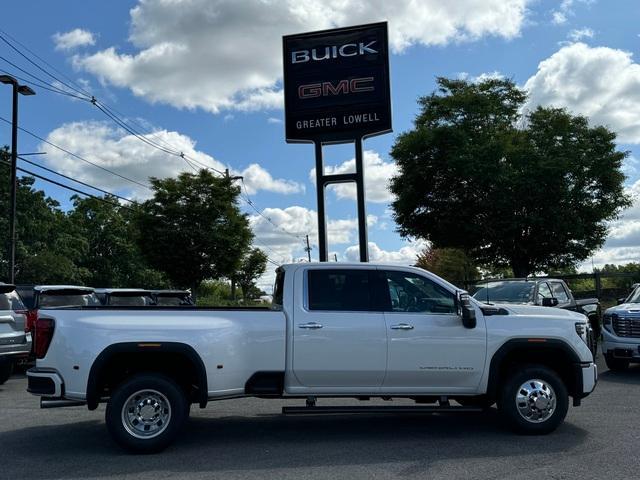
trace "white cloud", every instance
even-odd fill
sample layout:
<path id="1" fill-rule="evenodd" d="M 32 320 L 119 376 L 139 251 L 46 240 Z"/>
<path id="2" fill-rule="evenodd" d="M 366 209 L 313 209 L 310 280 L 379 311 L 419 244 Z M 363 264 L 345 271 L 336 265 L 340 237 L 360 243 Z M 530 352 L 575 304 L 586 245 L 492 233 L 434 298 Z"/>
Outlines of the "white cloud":
<path id="1" fill-rule="evenodd" d="M 539 105 L 550 105 L 564 107 L 575 113 L 587 116 L 594 125 L 604 125 L 617 132 L 619 141 L 626 143 L 640 143 L 640 65 L 633 62 L 631 53 L 606 47 L 590 47 L 583 43 L 575 43 L 564 47 L 539 64 L 536 74 L 527 80 L 524 88 L 530 92 L 527 108 L 532 109 Z"/>
<path id="2" fill-rule="evenodd" d="M 472 41 L 489 35 L 509 39 L 519 36 L 524 23 L 529 0 L 459 0 L 451 3 L 438 0 L 373 0 L 366 2 L 359 0 L 171 0 L 141 0 L 130 12 L 132 53 L 125 53 L 111 47 L 93 54 L 73 57 L 75 65 L 96 75 L 105 83 L 129 89 L 136 95 L 148 100 L 188 109 L 199 108 L 215 113 L 225 109 L 251 110 L 282 108 L 281 73 L 281 37 L 285 34 L 388 19 L 391 47 L 394 52 L 401 52 L 413 45 L 444 45 L 451 42 Z"/>
<path id="3" fill-rule="evenodd" d="M 146 144 L 134 136 L 105 122 L 75 122 L 62 125 L 48 134 L 47 140 L 69 151 L 73 152 L 105 169 L 119 173 L 120 177 L 101 169 L 87 164 L 72 156 L 46 145 L 41 145 L 40 149 L 48 152 L 45 161 L 49 166 L 71 177 L 110 191 L 119 192 L 143 199 L 151 196 L 151 190 L 122 178 L 126 177 L 148 185 L 148 177 L 164 178 L 174 176 L 183 171 L 194 172 L 182 158 L 165 153 Z M 196 142 L 187 136 L 174 131 L 157 130 L 143 137 L 161 145 L 167 145 L 204 165 L 220 170 L 225 170 L 225 165 L 211 156 L 196 149 Z M 279 193 L 294 193 L 303 190 L 303 186 L 295 182 L 281 179 L 274 179 L 264 168 L 257 164 L 252 164 L 240 173 L 245 176 L 245 184 L 250 193 L 263 190 Z M 197 169 L 202 167 L 196 163 L 192 163 Z"/>
<path id="4" fill-rule="evenodd" d="M 55 49 L 60 50 L 69 51 L 82 46 L 89 46 L 95 44 L 95 37 L 93 33 L 83 29 L 77 28 L 65 33 L 55 33 L 52 37 L 55 44 Z"/>
<path id="5" fill-rule="evenodd" d="M 406 245 L 395 251 L 389 251 L 381 249 L 375 242 L 369 242 L 368 246 L 370 261 L 380 263 L 396 263 L 408 265 L 412 265 L 416 263 L 417 255 L 426 247 L 426 242 L 419 240 L 410 242 Z M 348 261 L 359 262 L 359 249 L 358 245 L 349 246 L 345 251 L 345 257 Z"/>
<path id="6" fill-rule="evenodd" d="M 269 117 L 267 120 L 268 123 L 273 124 L 282 124 L 283 122 L 283 120 L 279 118 L 273 117 Z"/>
<path id="7" fill-rule="evenodd" d="M 317 215 L 316 211 L 300 206 L 292 206 L 284 209 L 276 208 L 265 208 L 262 212 L 264 217 L 256 214 L 249 217 L 250 224 L 255 236 L 254 245 L 262 249 L 273 262 L 280 263 L 306 261 L 307 255 L 304 249 L 306 244 L 305 235 L 308 234 L 312 250 L 312 259 L 317 260 L 318 256 L 318 244 Z M 357 219 L 345 219 L 329 220 L 327 226 L 328 248 L 351 243 L 357 239 Z M 258 283 L 263 289 L 273 284 L 273 271 L 269 269 Z M 370 227 L 374 226 L 379 219 L 373 215 L 368 215 L 367 222 Z"/>
<path id="8" fill-rule="evenodd" d="M 588 38 L 594 38 L 594 31 L 591 29 L 586 27 L 581 29 L 574 29 L 569 32 L 567 36 L 571 41 L 577 42 L 583 39 Z"/>
<path id="9" fill-rule="evenodd" d="M 608 237 L 603 247 L 593 255 L 593 263 L 597 268 L 608 263 L 621 264 L 640 261 L 640 180 L 637 180 L 634 184 L 627 188 L 626 192 L 632 197 L 633 205 L 622 213 L 621 217 L 611 223 Z M 591 258 L 589 261 L 584 263 L 581 269 L 586 270 L 590 270 L 592 266 Z"/>
<path id="10" fill-rule="evenodd" d="M 389 190 L 388 185 L 390 178 L 396 175 L 398 171 L 397 166 L 393 161 L 385 162 L 377 152 L 370 150 L 363 151 L 363 158 L 365 177 L 366 198 L 367 202 L 378 203 L 388 203 L 393 200 L 393 196 Z M 356 199 L 356 188 L 354 183 L 332 184 L 327 189 L 334 192 L 339 199 Z M 333 166 L 325 166 L 325 175 L 334 174 L 355 173 L 355 157 L 339 165 Z M 312 182 L 315 182 L 315 168 L 310 170 L 309 177 Z"/>
<path id="11" fill-rule="evenodd" d="M 247 193 L 251 195 L 260 190 L 270 191 L 275 193 L 288 194 L 305 192 L 304 185 L 294 181 L 282 179 L 274 179 L 270 173 L 258 164 L 255 163 L 238 173 L 245 179 L 243 181 L 247 189 Z"/>
<path id="12" fill-rule="evenodd" d="M 575 14 L 574 10 L 574 6 L 579 3 L 581 4 L 588 5 L 592 4 L 596 0 L 563 0 L 560 5 L 558 9 L 556 9 L 551 12 L 552 16 L 552 23 L 556 25 L 562 25 L 567 23 L 568 19 Z"/>

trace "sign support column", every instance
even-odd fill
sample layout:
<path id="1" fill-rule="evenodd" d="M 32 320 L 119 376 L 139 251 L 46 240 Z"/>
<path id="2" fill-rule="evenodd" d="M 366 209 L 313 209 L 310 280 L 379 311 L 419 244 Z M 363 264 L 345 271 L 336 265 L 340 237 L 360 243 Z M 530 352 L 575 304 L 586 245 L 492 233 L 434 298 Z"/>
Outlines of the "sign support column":
<path id="1" fill-rule="evenodd" d="M 355 139 L 355 153 L 356 173 L 325 175 L 324 170 L 322 150 L 322 142 L 318 141 L 314 142 L 315 146 L 316 164 L 316 177 L 319 243 L 319 259 L 322 263 L 328 261 L 327 232 L 326 224 L 325 195 L 326 186 L 330 184 L 345 183 L 353 182 L 356 184 L 357 198 L 358 227 L 359 241 L 359 256 L 361 262 L 369 262 L 366 214 L 366 202 L 364 186 L 364 173 L 362 143 L 362 136 Z"/>

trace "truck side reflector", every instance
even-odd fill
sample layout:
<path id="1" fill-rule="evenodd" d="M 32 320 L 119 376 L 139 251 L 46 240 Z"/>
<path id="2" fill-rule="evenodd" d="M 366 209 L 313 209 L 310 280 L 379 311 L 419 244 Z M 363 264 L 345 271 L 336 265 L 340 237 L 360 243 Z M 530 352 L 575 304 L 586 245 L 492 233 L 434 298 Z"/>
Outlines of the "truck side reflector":
<path id="1" fill-rule="evenodd" d="M 155 348 L 160 347 L 163 345 L 160 343 L 140 343 L 139 342 L 138 347 L 145 348 Z"/>
<path id="2" fill-rule="evenodd" d="M 542 338 L 530 338 L 526 341 L 533 343 L 543 343 L 547 341 L 546 339 Z"/>

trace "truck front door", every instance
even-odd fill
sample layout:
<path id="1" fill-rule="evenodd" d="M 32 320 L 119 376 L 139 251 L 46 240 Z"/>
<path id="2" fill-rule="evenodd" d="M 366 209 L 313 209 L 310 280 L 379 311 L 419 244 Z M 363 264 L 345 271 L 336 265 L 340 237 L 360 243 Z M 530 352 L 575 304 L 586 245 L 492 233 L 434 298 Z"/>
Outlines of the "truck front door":
<path id="1" fill-rule="evenodd" d="M 304 304 L 296 306 L 293 324 L 293 370 L 296 380 L 304 387 L 352 388 L 360 390 L 380 388 L 386 371 L 387 339 L 384 314 L 376 304 L 380 297 L 371 292 L 372 279 L 377 273 L 376 269 L 352 267 L 347 269 L 332 268 L 301 269 L 303 288 Z"/>
<path id="2" fill-rule="evenodd" d="M 479 314 L 476 328 L 465 329 L 457 312 L 455 294 L 425 275 L 401 270 L 385 269 L 386 282 L 389 290 L 390 309 L 384 314 L 388 337 L 388 359 L 387 372 L 383 385 L 383 391 L 415 391 L 429 393 L 458 391 L 463 392 L 474 392 L 478 386 L 483 373 L 486 353 L 486 329 L 484 320 Z"/>

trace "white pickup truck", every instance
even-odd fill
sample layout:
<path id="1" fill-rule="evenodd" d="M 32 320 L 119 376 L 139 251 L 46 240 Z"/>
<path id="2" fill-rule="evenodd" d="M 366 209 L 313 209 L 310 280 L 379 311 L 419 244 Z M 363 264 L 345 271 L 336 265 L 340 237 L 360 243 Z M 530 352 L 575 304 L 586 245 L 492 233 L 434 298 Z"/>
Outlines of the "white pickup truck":
<path id="1" fill-rule="evenodd" d="M 163 450 L 176 436 L 188 416 L 191 404 L 205 407 L 209 401 L 243 397 L 307 399 L 306 406 L 283 408 L 283 413 L 307 413 L 479 411 L 496 403 L 507 422 L 520 433 L 542 434 L 550 432 L 563 422 L 571 396 L 575 406 L 596 387 L 597 370 L 586 342 L 586 317 L 576 312 L 544 307 L 512 305 L 482 305 L 453 285 L 428 272 L 412 267 L 366 264 L 303 264 L 282 265 L 277 271 L 272 309 L 252 309 L 84 307 L 40 310 L 36 328 L 36 367 L 28 371 L 28 391 L 41 397 L 42 407 L 85 405 L 92 410 L 105 401 L 107 428 L 118 443 L 130 451 L 149 452 Z M 415 400 L 417 406 L 316 406 L 316 399 L 325 397 L 382 398 L 407 398 Z"/>

